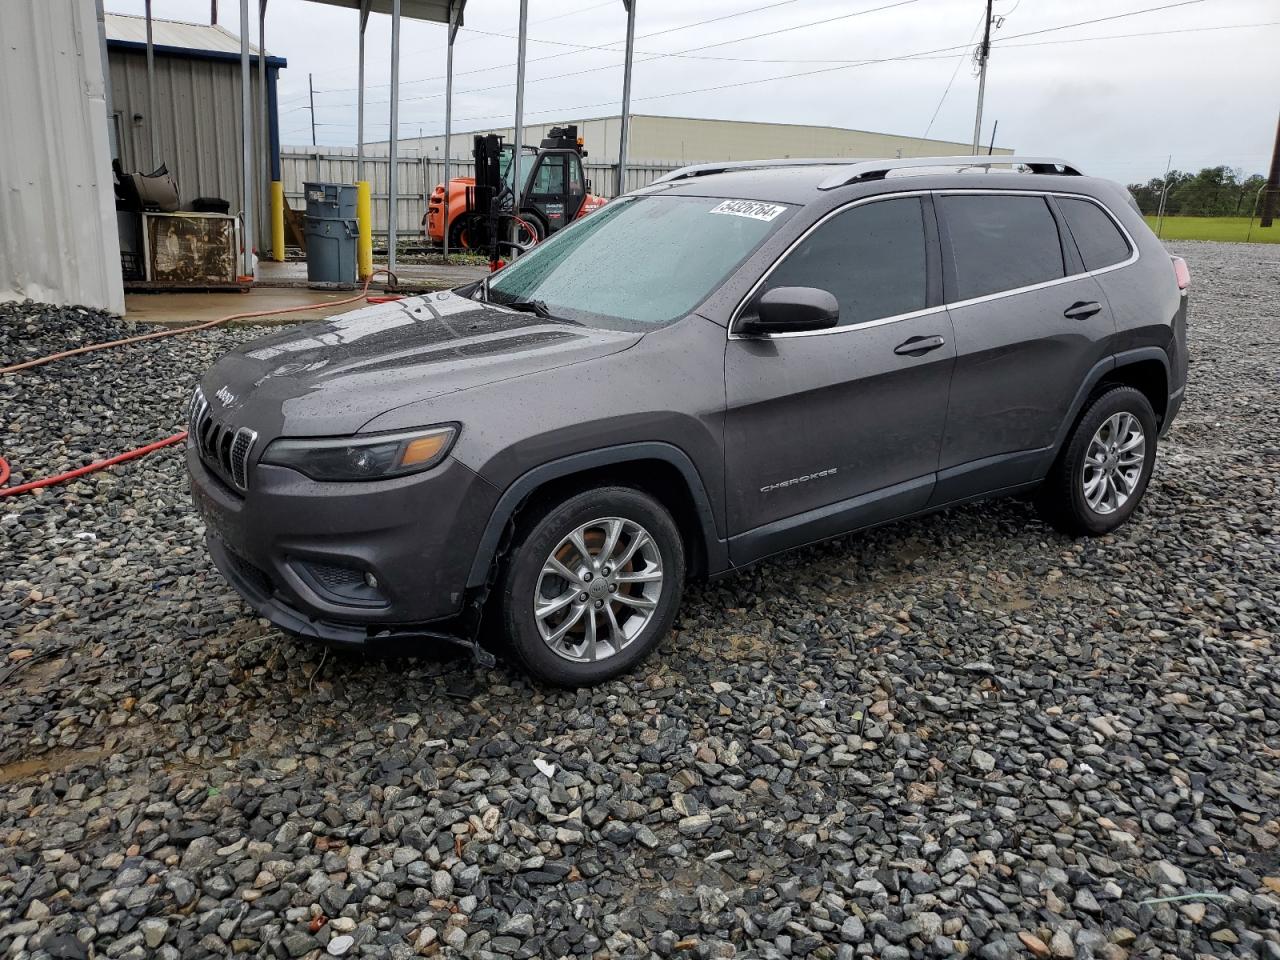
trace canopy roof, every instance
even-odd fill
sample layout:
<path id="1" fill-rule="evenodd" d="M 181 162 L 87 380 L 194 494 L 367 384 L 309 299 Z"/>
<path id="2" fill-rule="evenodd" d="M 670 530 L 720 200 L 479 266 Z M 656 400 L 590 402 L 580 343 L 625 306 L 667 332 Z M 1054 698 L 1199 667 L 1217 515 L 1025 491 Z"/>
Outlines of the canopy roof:
<path id="1" fill-rule="evenodd" d="M 162 19 L 152 17 L 154 44 L 158 47 L 180 48 L 198 51 L 209 51 L 239 55 L 241 48 L 240 38 L 221 26 Z M 147 37 L 145 16 L 105 13 L 105 33 L 108 41 L 145 44 Z M 252 55 L 258 54 L 258 47 L 250 42 L 249 50 Z"/>
<path id="2" fill-rule="evenodd" d="M 440 23 L 448 23 L 451 4 L 451 0 L 401 0 L 400 7 L 401 17 Z M 367 4 L 370 12 L 389 15 L 392 11 L 392 0 L 311 0 L 314 2 L 360 10 Z M 461 23 L 462 8 L 465 4 L 465 0 L 452 0 L 452 5 L 458 8 L 457 21 Z"/>

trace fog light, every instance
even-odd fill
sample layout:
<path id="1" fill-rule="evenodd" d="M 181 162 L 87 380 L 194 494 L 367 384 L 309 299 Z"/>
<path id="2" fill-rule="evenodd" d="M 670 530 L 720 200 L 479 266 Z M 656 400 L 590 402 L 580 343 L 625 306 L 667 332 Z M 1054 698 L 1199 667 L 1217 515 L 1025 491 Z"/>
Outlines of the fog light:
<path id="1" fill-rule="evenodd" d="M 304 582 L 319 594 L 326 602 L 350 606 L 369 607 L 385 607 L 390 602 L 380 589 L 380 581 L 373 571 L 310 559 L 290 558 L 290 564 Z"/>

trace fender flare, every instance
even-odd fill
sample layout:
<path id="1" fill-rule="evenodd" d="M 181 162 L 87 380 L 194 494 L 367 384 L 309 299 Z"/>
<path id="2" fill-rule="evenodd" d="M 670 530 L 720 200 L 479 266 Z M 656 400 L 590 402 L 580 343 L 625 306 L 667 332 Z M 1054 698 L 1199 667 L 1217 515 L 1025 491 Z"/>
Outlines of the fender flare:
<path id="1" fill-rule="evenodd" d="M 694 463 L 683 450 L 669 443 L 654 441 L 631 443 L 597 449 L 567 456 L 535 467 L 518 477 L 502 494 L 492 511 L 477 548 L 467 583 L 468 588 L 483 587 L 488 580 L 491 568 L 506 527 L 522 502 L 546 483 L 587 470 L 642 460 L 660 460 L 676 468 L 684 480 L 692 499 L 698 519 L 707 559 L 708 573 L 718 573 L 730 566 L 726 541 L 720 539 L 708 494 Z"/>
<path id="2" fill-rule="evenodd" d="M 1105 357 L 1092 368 L 1073 399 L 1069 414 L 1063 421 L 1055 438 L 1052 449 L 1055 459 L 1073 429 L 1086 402 L 1096 386 L 1110 373 L 1120 368 L 1144 361 L 1153 360 L 1160 362 L 1165 371 L 1167 383 L 1169 381 L 1171 365 L 1169 356 L 1163 348 L 1156 346 L 1147 346 L 1124 351 Z"/>

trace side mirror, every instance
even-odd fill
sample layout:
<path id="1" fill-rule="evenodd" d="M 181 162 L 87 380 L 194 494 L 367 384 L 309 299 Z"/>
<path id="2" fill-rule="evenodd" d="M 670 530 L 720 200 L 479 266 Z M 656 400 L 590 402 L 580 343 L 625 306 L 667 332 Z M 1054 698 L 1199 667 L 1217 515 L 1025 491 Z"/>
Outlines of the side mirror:
<path id="1" fill-rule="evenodd" d="M 839 306 L 835 297 L 828 291 L 812 287 L 778 287 L 767 291 L 755 301 L 747 314 L 740 319 L 737 332 L 747 335 L 760 335 L 828 329 L 837 325 L 839 318 Z"/>

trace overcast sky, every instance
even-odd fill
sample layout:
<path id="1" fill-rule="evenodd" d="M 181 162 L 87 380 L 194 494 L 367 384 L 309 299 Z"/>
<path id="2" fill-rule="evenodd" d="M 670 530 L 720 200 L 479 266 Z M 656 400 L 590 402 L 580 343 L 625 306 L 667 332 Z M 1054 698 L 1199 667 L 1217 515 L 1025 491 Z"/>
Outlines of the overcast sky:
<path id="1" fill-rule="evenodd" d="M 1265 174 L 1280 108 L 1280 4 L 1275 0 L 1191 0 L 1167 9 L 1117 18 L 1118 14 L 1170 5 L 1175 0 L 995 0 L 998 18 L 987 87 L 983 143 L 998 120 L 997 144 L 1023 152 L 1068 157 L 1090 172 L 1131 183 L 1162 174 L 1170 153 L 1175 168 L 1193 170 L 1220 163 Z M 984 0 L 638 0 L 632 110 L 637 113 L 826 125 L 970 141 L 978 87 L 971 54 L 982 21 Z M 621 0 L 531 0 L 525 114 L 530 123 L 617 114 L 626 17 Z M 305 0 L 268 0 L 267 49 L 289 61 L 279 86 L 283 143 L 310 143 L 307 74 L 314 74 L 318 142 L 325 145 L 355 144 L 358 14 Z M 455 50 L 454 131 L 509 124 L 514 108 L 517 0 L 469 0 Z M 443 132 L 445 28 L 405 19 L 401 39 L 401 136 Z M 390 17 L 373 15 L 368 34 L 366 139 L 387 138 Z M 208 23 L 210 0 L 152 0 L 155 17 Z M 238 34 L 239 0 L 218 0 L 220 24 Z M 105 0 L 108 12 L 142 13 L 143 0 Z M 257 0 L 250 0 L 253 40 L 257 29 Z M 1104 22 L 1053 29 L 1105 17 Z"/>

